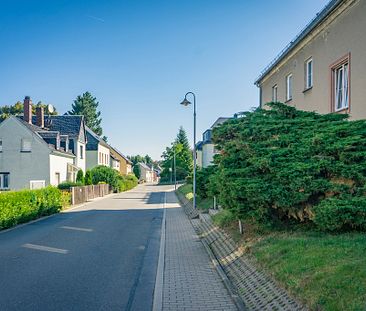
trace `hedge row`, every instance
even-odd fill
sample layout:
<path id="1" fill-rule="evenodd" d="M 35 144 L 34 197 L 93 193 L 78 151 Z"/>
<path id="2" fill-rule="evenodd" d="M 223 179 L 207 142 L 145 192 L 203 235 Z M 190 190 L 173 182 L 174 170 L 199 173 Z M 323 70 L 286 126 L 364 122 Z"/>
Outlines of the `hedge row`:
<path id="1" fill-rule="evenodd" d="M 47 215 L 49 215 L 58 212 L 62 207 L 63 199 L 61 191 L 54 187 L 48 187 L 38 190 L 26 190 L 0 193 L 0 230 L 25 222 Z"/>
<path id="2" fill-rule="evenodd" d="M 224 123 L 213 131 L 213 140 L 220 154 L 215 157 L 215 167 L 198 174 L 198 190 L 202 195 L 213 194 L 218 195 L 220 204 L 229 209 L 239 218 L 244 219 L 248 217 L 266 223 L 286 222 L 290 219 L 296 222 L 314 223 L 320 229 L 333 231 L 348 230 L 366 230 L 366 120 L 348 121 L 347 115 L 339 114 L 322 115 L 312 112 L 300 111 L 281 103 L 270 103 L 270 109 L 258 109 L 253 112 L 248 112 L 244 117 Z"/>

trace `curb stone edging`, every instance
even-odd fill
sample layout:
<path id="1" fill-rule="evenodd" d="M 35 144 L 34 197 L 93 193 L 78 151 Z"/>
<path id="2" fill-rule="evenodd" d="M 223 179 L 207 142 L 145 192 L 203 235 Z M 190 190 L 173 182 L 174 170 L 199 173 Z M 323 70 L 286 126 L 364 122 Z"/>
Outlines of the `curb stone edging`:
<path id="1" fill-rule="evenodd" d="M 209 214 L 200 214 L 198 211 L 199 219 L 191 222 L 195 230 L 201 239 L 210 256 L 213 255 L 217 262 L 217 266 L 221 267 L 221 273 L 218 269 L 219 274 L 224 273 L 231 287 L 234 288 L 234 292 L 238 293 L 239 298 L 247 310 L 252 310 L 259 311 L 266 310 L 303 311 L 308 310 L 295 300 L 270 277 L 257 269 L 255 264 L 252 259 L 247 256 L 228 234 L 213 224 Z M 177 196 L 189 218 L 193 209 L 192 204 L 185 196 L 177 192 Z"/>

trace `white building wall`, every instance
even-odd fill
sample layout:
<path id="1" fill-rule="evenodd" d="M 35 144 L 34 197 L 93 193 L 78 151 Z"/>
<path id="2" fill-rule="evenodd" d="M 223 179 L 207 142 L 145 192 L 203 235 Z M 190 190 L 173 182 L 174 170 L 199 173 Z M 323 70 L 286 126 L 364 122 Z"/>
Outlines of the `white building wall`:
<path id="1" fill-rule="evenodd" d="M 110 149 L 106 147 L 101 145 L 102 144 L 98 144 L 98 165 L 101 165 L 110 166 Z M 101 154 L 101 158 L 100 156 Z"/>
<path id="2" fill-rule="evenodd" d="M 85 172 L 87 167 L 86 166 L 86 159 L 87 155 L 86 151 L 86 147 L 85 143 L 82 143 L 78 141 L 77 141 L 73 144 L 75 144 L 75 156 L 76 156 L 74 164 Z M 83 153 L 81 154 L 80 146 L 83 146 Z"/>
<path id="3" fill-rule="evenodd" d="M 67 181 L 67 175 L 68 163 L 73 165 L 73 158 L 70 158 L 62 156 L 50 154 L 49 156 L 50 170 L 50 184 L 55 186 L 59 185 L 56 177 L 56 173 L 60 173 L 60 181 L 61 183 Z"/>
<path id="4" fill-rule="evenodd" d="M 50 184 L 49 159 L 50 150 L 47 145 L 34 133 L 30 131 L 19 121 L 14 118 L 16 117 L 11 117 L 0 124 L 0 139 L 2 139 L 2 152 L 0 152 L 0 172 L 5 172 L 10 173 L 9 178 L 9 188 L 12 190 L 29 189 L 31 180 L 44 180 L 46 185 Z M 31 152 L 21 152 L 21 139 L 29 139 L 31 142 Z"/>
<path id="5" fill-rule="evenodd" d="M 204 144 L 202 147 L 202 167 L 204 168 L 208 166 L 213 164 L 213 157 L 215 153 L 214 150 L 214 144 L 210 144 Z"/>

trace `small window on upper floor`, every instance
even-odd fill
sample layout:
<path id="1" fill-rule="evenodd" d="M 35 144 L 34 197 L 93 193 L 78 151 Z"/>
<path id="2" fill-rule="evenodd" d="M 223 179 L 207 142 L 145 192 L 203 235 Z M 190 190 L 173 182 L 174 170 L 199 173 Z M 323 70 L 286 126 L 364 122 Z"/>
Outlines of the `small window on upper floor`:
<path id="1" fill-rule="evenodd" d="M 312 86 L 313 88 L 313 59 L 311 58 L 305 62 L 305 90 L 310 89 Z"/>
<path id="2" fill-rule="evenodd" d="M 4 151 L 3 150 L 2 138 L 1 140 L 0 138 L 0 152 Z"/>
<path id="3" fill-rule="evenodd" d="M 80 159 L 83 159 L 84 157 L 84 150 L 82 144 L 80 147 Z"/>
<path id="4" fill-rule="evenodd" d="M 286 76 L 286 101 L 288 101 L 292 100 L 293 96 L 293 77 L 292 73 L 291 73 Z"/>
<path id="5" fill-rule="evenodd" d="M 32 147 L 31 140 L 29 139 L 24 138 L 22 139 L 21 140 L 21 152 L 31 152 L 31 145 Z"/>
<path id="6" fill-rule="evenodd" d="M 272 88 L 272 102 L 277 102 L 278 100 L 278 86 L 276 85 L 275 84 Z"/>
<path id="7" fill-rule="evenodd" d="M 333 98 L 334 111 L 337 111 L 349 108 L 349 62 L 345 60 L 345 62 L 337 66 L 332 69 L 333 81 L 333 94 L 332 98 Z"/>

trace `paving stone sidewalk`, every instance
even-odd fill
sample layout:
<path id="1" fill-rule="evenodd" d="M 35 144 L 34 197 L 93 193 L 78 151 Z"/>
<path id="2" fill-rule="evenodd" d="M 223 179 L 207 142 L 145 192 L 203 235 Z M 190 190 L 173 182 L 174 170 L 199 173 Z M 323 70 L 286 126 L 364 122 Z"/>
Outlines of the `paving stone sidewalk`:
<path id="1" fill-rule="evenodd" d="M 188 310 L 192 311 L 199 310 L 223 310 L 228 311 L 237 309 L 226 288 L 210 259 L 202 243 L 193 228 L 183 209 L 179 204 L 174 192 L 167 192 L 165 261 L 163 289 L 163 310 Z"/>

